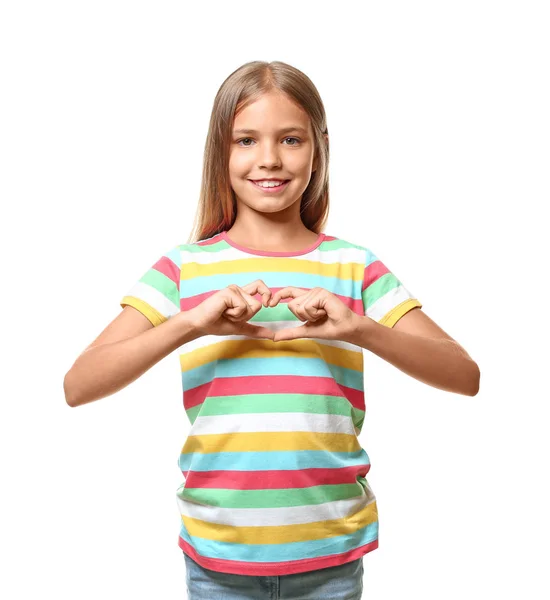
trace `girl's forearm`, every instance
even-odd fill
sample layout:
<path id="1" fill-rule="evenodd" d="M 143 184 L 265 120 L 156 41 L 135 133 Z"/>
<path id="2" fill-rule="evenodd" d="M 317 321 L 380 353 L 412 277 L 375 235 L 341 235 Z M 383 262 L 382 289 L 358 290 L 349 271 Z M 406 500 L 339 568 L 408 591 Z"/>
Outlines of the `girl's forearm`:
<path id="1" fill-rule="evenodd" d="M 478 365 L 454 341 L 442 338 L 428 338 L 405 333 L 380 324 L 366 316 L 358 316 L 356 325 L 345 340 L 368 350 L 390 363 L 405 373 L 426 384 L 443 390 L 474 397 L 479 392 L 480 372 Z"/>
<path id="2" fill-rule="evenodd" d="M 73 408 L 111 395 L 130 384 L 162 359 L 185 343 L 200 336 L 186 312 L 182 312 L 163 323 L 147 330 L 136 336 L 115 342 L 102 344 L 90 348 L 80 355 L 65 376 L 63 385 L 67 404 Z"/>

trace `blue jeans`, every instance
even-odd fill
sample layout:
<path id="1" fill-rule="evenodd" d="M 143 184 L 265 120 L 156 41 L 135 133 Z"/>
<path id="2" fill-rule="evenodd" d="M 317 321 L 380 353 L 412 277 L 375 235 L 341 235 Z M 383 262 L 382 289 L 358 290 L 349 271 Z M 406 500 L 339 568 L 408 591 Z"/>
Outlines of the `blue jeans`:
<path id="1" fill-rule="evenodd" d="M 230 574 L 211 570 L 204 568 L 183 552 L 186 564 L 186 580 L 188 600 L 340 600 L 361 600 L 363 588 L 363 557 L 341 565 L 300 573 L 277 576 L 257 576 Z"/>

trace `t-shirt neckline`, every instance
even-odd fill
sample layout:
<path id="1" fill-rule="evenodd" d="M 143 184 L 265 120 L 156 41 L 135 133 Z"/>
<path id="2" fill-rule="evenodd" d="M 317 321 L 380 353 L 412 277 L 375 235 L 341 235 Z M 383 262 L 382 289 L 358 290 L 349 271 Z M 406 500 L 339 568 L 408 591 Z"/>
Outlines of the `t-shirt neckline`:
<path id="1" fill-rule="evenodd" d="M 263 256 L 272 256 L 287 257 L 304 255 L 316 249 L 322 242 L 325 238 L 325 233 L 320 232 L 315 242 L 311 245 L 303 250 L 286 252 L 284 251 L 265 251 L 246 247 L 239 244 L 230 239 L 226 231 L 225 230 L 220 233 L 222 237 L 229 245 L 246 253 Z"/>

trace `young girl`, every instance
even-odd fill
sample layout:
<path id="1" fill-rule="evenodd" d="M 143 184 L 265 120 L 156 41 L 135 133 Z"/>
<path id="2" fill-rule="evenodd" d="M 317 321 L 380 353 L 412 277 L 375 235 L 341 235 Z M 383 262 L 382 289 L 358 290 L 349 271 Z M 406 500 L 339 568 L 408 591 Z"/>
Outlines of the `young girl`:
<path id="1" fill-rule="evenodd" d="M 224 81 L 215 98 L 206 145 L 202 188 L 194 238 L 169 249 L 121 299 L 122 312 L 79 357 L 64 379 L 67 404 L 77 406 L 108 396 L 132 382 L 169 353 L 178 349 L 182 374 L 183 404 L 192 427 L 177 462 L 185 478 L 176 495 L 182 522 L 177 540 L 186 560 L 188 598 L 256 598 L 345 599 L 362 598 L 363 556 L 378 547 L 378 517 L 376 500 L 367 480 L 371 461 L 357 439 L 364 421 L 363 349 L 368 349 L 414 378 L 441 389 L 472 396 L 479 390 L 480 369 L 463 348 L 422 312 L 420 302 L 368 248 L 322 232 L 328 211 L 328 132 L 323 104 L 313 83 L 302 72 L 285 63 L 254 61 L 241 66 Z"/>

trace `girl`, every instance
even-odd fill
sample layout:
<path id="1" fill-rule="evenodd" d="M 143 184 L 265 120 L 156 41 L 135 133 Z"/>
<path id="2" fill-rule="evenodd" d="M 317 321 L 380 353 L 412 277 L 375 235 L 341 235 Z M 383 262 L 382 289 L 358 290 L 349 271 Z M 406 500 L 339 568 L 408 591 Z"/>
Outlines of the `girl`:
<path id="1" fill-rule="evenodd" d="M 108 396 L 132 382 L 168 354 L 178 348 L 182 374 L 184 408 L 192 426 L 177 462 L 186 480 L 175 493 L 182 521 L 177 543 L 185 555 L 188 598 L 254 598 L 349 599 L 362 597 L 363 555 L 379 547 L 377 502 L 366 478 L 371 462 L 358 440 L 365 414 L 362 349 L 368 349 L 418 380 L 441 389 L 472 396 L 479 390 L 480 370 L 464 349 L 423 313 L 421 303 L 368 248 L 322 232 L 328 213 L 328 133 L 323 103 L 309 77 L 286 63 L 253 61 L 240 67 L 225 80 L 215 98 L 206 145 L 202 189 L 193 237 L 167 251 L 121 299 L 122 312 L 77 359 L 63 381 L 67 403 L 74 407 Z"/>

